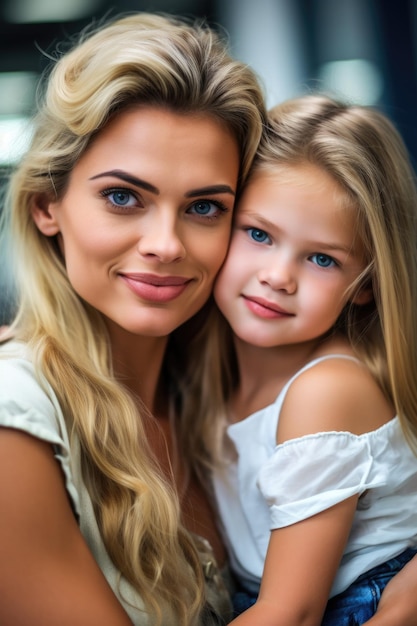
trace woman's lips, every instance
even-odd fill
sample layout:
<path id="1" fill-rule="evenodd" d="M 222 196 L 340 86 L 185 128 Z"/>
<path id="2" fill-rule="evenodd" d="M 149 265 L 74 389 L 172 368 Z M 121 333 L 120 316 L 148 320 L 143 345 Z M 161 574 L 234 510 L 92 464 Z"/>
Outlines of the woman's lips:
<path id="1" fill-rule="evenodd" d="M 186 277 L 176 276 L 164 276 L 145 273 L 143 274 L 119 274 L 131 291 L 140 298 L 149 302 L 160 303 L 164 303 L 173 300 L 182 294 L 192 280 Z"/>

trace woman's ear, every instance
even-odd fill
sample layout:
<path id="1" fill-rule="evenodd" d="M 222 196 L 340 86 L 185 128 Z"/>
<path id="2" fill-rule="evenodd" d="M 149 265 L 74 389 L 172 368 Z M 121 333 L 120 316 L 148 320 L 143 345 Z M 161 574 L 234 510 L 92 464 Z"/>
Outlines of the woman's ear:
<path id="1" fill-rule="evenodd" d="M 46 236 L 55 236 L 60 230 L 59 225 L 56 219 L 55 212 L 56 202 L 51 202 L 46 194 L 38 194 L 32 198 L 31 207 L 30 209 L 32 217 L 38 229 Z"/>

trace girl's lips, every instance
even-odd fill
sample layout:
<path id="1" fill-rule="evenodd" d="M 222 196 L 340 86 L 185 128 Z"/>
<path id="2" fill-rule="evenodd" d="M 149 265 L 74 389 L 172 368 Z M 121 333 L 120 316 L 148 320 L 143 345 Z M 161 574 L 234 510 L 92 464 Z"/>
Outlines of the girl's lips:
<path id="1" fill-rule="evenodd" d="M 118 274 L 134 294 L 146 301 L 156 303 L 164 303 L 175 299 L 182 294 L 192 280 L 188 278 L 177 276 L 163 276 L 144 273 L 145 274 Z"/>
<path id="2" fill-rule="evenodd" d="M 294 315 L 286 311 L 273 302 L 268 301 L 261 298 L 242 295 L 243 299 L 245 303 L 249 310 L 258 316 L 267 319 L 276 319 L 293 316 Z"/>

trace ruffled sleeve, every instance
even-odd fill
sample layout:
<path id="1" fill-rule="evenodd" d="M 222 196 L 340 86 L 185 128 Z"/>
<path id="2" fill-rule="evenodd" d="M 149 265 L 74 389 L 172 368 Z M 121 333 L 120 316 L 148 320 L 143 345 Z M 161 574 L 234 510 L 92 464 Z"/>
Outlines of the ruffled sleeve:
<path id="1" fill-rule="evenodd" d="M 357 436 L 347 432 L 327 432 L 310 435 L 289 441 L 276 447 L 274 454 L 262 467 L 258 476 L 258 486 L 270 509 L 270 528 L 273 529 L 287 526 L 312 516 L 356 494 L 360 495 L 369 489 L 385 485 L 387 469 L 375 463 L 371 453 L 367 435 Z"/>
<path id="2" fill-rule="evenodd" d="M 11 358 L 7 360 L 0 360 L 0 426 L 19 430 L 51 444 L 54 450 L 55 457 L 60 463 L 66 482 L 66 488 L 70 496 L 75 514 L 80 517 L 80 506 L 78 490 L 75 485 L 75 479 L 72 465 L 68 433 L 64 418 L 53 391 L 49 388 L 50 396 L 44 390 L 49 387 L 45 380 L 45 389 L 40 386 L 32 364 L 28 360 L 21 358 Z"/>

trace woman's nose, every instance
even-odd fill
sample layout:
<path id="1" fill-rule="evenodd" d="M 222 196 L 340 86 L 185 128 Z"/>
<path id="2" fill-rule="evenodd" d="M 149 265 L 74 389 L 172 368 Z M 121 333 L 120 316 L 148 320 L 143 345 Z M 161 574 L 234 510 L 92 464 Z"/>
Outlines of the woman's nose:
<path id="1" fill-rule="evenodd" d="M 182 260 L 186 254 L 186 249 L 181 237 L 179 219 L 175 216 L 162 214 L 158 212 L 152 218 L 148 219 L 142 224 L 143 228 L 138 243 L 138 249 L 141 255 L 156 258 L 163 263 L 172 263 Z"/>

